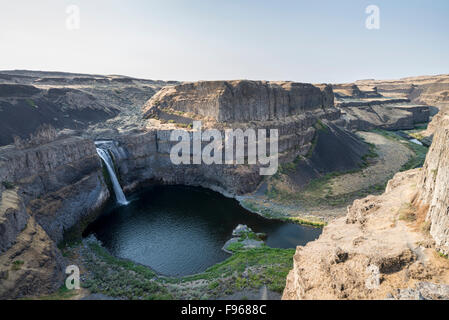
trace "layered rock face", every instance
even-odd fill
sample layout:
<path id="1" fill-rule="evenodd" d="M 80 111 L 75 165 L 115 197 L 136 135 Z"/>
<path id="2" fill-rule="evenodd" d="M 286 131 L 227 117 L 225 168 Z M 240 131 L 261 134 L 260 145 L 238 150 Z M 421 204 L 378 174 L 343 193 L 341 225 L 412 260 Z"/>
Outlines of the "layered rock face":
<path id="1" fill-rule="evenodd" d="M 440 126 L 439 122 L 443 114 L 449 112 L 449 75 L 443 74 L 444 75 L 426 76 L 412 77 L 395 80 L 364 80 L 355 82 L 358 85 L 367 86 L 376 86 L 379 92 L 388 97 L 398 97 L 410 99 L 413 104 L 422 104 L 431 106 L 431 116 L 434 116 L 430 124 L 426 133 L 428 135 L 433 135 L 436 130 Z M 436 114 L 439 108 L 440 113 Z"/>
<path id="2" fill-rule="evenodd" d="M 384 97 L 377 91 L 377 87 L 362 86 L 361 88 L 354 84 L 332 85 L 336 93 L 336 107 L 340 109 L 342 114 L 341 124 L 350 130 L 370 130 L 378 128 L 388 130 L 402 130 L 413 129 L 415 124 L 428 122 L 430 115 L 430 107 L 426 105 L 411 104 L 409 97 Z"/>
<path id="3" fill-rule="evenodd" d="M 339 118 L 339 112 L 333 105 L 333 91 L 328 85 L 316 85 L 286 82 L 239 81 L 218 81 L 190 83 L 164 88 L 147 102 L 143 109 L 145 117 L 158 119 L 163 113 L 180 113 L 192 120 L 207 120 L 209 127 L 220 129 L 228 128 L 237 129 L 277 129 L 279 133 L 278 149 L 280 162 L 290 161 L 300 155 L 305 155 L 310 149 L 316 133 L 315 125 L 319 120 L 333 121 Z M 170 158 L 170 151 L 175 142 L 170 142 L 170 135 L 174 126 L 167 125 L 157 129 L 150 129 L 144 133 L 124 135 L 118 138 L 119 145 L 126 151 L 127 156 L 121 159 L 116 159 L 126 188 L 131 188 L 141 182 L 153 179 L 170 183 L 203 186 L 220 192 L 226 195 L 240 195 L 254 191 L 263 178 L 259 172 L 260 165 L 172 165 Z M 185 130 L 192 140 L 193 130 Z"/>
<path id="4" fill-rule="evenodd" d="M 449 254 L 449 114 L 445 114 L 440 120 L 441 127 L 436 131 L 433 143 L 428 153 L 418 185 L 420 192 L 418 201 L 418 205 L 423 207 L 428 208 L 427 220 L 430 224 L 430 233 L 435 240 L 438 250 L 445 254 Z"/>
<path id="5" fill-rule="evenodd" d="M 153 114 L 157 114 L 159 110 L 167 108 L 183 112 L 191 112 L 200 116 L 211 118 L 218 122 L 237 122 L 277 120 L 291 116 L 303 114 L 308 111 L 333 108 L 333 95 L 332 90 L 329 86 L 323 85 L 317 86 L 308 84 L 289 82 L 276 82 L 237 80 L 235 81 L 214 81 L 187 83 L 172 87 L 164 88 L 145 104 L 143 111 L 145 117 L 149 117 Z"/>
<path id="6" fill-rule="evenodd" d="M 332 86 L 333 90 L 336 96 L 340 98 L 348 97 L 363 98 L 373 98 L 382 97 L 382 95 L 378 93 L 377 88 L 378 87 L 368 87 L 358 88 L 360 87 L 354 84 L 335 84 L 333 85 Z"/>
<path id="7" fill-rule="evenodd" d="M 356 201 L 349 207 L 347 216 L 336 220 L 327 226 L 319 239 L 302 247 L 298 247 L 294 259 L 294 269 L 289 273 L 283 299 L 386 299 L 448 299 L 447 293 L 449 280 L 449 267 L 446 259 L 438 256 L 435 251 L 434 242 L 437 250 L 445 254 L 449 253 L 449 159 L 449 118 L 446 114 L 441 120 L 442 127 L 438 129 L 423 168 L 397 174 L 389 183 L 384 194 L 380 196 L 372 196 Z M 430 235 L 425 231 L 430 224 Z"/>
<path id="8" fill-rule="evenodd" d="M 81 219 L 88 216 L 109 197 L 109 192 L 103 180 L 100 161 L 96 154 L 94 142 L 81 138 L 73 137 L 48 143 L 37 147 L 20 150 L 12 146 L 0 148 L 0 298 L 13 298 L 29 295 L 50 293 L 62 284 L 64 273 L 64 260 L 56 246 L 63 238 L 64 232 L 76 225 Z"/>

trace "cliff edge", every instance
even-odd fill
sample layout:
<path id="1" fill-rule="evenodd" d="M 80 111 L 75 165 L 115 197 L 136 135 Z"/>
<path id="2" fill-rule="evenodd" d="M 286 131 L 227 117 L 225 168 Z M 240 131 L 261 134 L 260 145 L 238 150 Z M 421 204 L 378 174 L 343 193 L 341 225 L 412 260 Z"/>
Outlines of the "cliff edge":
<path id="1" fill-rule="evenodd" d="M 294 266 L 288 277 L 283 299 L 449 299 L 449 260 L 447 259 L 449 235 L 448 231 L 449 215 L 449 116 L 444 115 L 423 168 L 397 174 L 389 183 L 384 194 L 380 196 L 372 196 L 356 201 L 348 209 L 347 216 L 338 219 L 328 225 L 319 239 L 302 247 L 298 247 L 294 259 Z"/>

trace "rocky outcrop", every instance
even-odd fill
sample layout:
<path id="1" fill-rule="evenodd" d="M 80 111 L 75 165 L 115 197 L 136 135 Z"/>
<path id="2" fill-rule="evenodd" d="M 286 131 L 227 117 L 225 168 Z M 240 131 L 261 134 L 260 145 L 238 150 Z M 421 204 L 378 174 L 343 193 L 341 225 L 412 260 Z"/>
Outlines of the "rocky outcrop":
<path id="1" fill-rule="evenodd" d="M 0 198 L 1 199 L 0 206 L 0 254 L 1 254 L 11 247 L 15 242 L 18 235 L 26 226 L 29 217 L 17 193 L 18 189 L 16 188 L 11 188 L 11 189 L 3 191 Z"/>
<path id="2" fill-rule="evenodd" d="M 430 233 L 435 240 L 438 249 L 445 254 L 449 254 L 449 115 L 447 114 L 441 118 L 440 127 L 435 134 L 433 142 L 426 159 L 418 185 L 420 192 L 417 204 L 428 211 L 426 220 L 430 223 Z"/>
<path id="3" fill-rule="evenodd" d="M 0 299 L 11 299 L 29 296 L 49 294 L 60 288 L 65 277 L 65 262 L 54 241 L 49 238 L 47 234 L 34 219 L 30 217 L 26 227 L 18 236 L 13 246 L 0 256 Z"/>
<path id="4" fill-rule="evenodd" d="M 238 80 L 234 81 L 207 81 L 191 83 L 186 83 L 176 86 L 164 88 L 145 104 L 143 108 L 144 116 L 149 117 L 156 115 L 163 109 L 170 109 L 181 112 L 190 112 L 199 116 L 211 118 L 218 122 L 240 122 L 277 120 L 291 116 L 303 114 L 307 111 L 322 110 L 333 108 L 333 95 L 331 87 L 326 85 L 317 86 L 310 84 L 287 82 L 276 82 Z"/>
<path id="5" fill-rule="evenodd" d="M 336 220 L 325 227 L 321 237 L 317 240 L 297 249 L 294 259 L 294 266 L 288 277 L 283 299 L 445 299 L 447 295 L 447 285 L 449 277 L 449 266 L 446 258 L 438 257 L 432 244 L 443 254 L 448 254 L 449 206 L 449 161 L 449 116 L 444 116 L 442 126 L 437 132 L 423 168 L 397 174 L 388 184 L 385 193 L 380 196 L 372 196 L 356 201 L 349 207 L 347 216 Z M 426 233 L 430 227 L 430 234 Z"/>
<path id="6" fill-rule="evenodd" d="M 109 197 L 109 192 L 103 180 L 100 160 L 97 156 L 94 142 L 77 137 L 54 141 L 37 147 L 20 150 L 12 146 L 0 148 L 0 191 L 1 195 L 0 204 L 0 298 L 12 298 L 30 295 L 50 293 L 60 286 L 65 275 L 63 271 L 65 262 L 56 246 L 62 240 L 65 232 L 75 226 L 83 219 L 94 213 Z"/>
<path id="7" fill-rule="evenodd" d="M 267 235 L 263 234 L 257 234 L 250 228 L 246 225 L 239 224 L 233 231 L 232 238 L 225 243 L 222 250 L 230 254 L 234 254 L 234 251 L 242 250 L 246 250 L 263 247 L 264 243 L 262 238 Z"/>
<path id="8" fill-rule="evenodd" d="M 357 85 L 349 83 L 351 84 L 333 84 L 332 87 L 335 94 L 339 98 L 351 97 L 356 98 L 374 98 L 381 97 L 383 96 L 377 92 L 377 87 L 371 86 L 372 87 L 366 86 L 360 88 Z"/>
<path id="9" fill-rule="evenodd" d="M 417 280 L 439 281 L 441 274 L 432 265 L 431 259 L 435 259 L 432 250 L 422 246 L 427 237 L 420 232 L 411 230 L 405 222 L 399 219 L 401 206 L 413 200 L 416 190 L 414 186 L 419 170 L 398 174 L 390 183 L 385 194 L 381 196 L 373 196 L 357 201 L 349 208 L 347 217 L 339 218 L 327 226 L 318 240 L 309 243 L 304 247 L 299 247 L 294 257 L 294 266 L 287 279 L 287 283 L 284 293 L 283 299 L 385 299 L 398 288 L 412 287 Z"/>
<path id="10" fill-rule="evenodd" d="M 395 80 L 364 80 L 355 82 L 357 85 L 370 86 L 377 86 L 379 92 L 388 97 L 409 98 L 413 104 L 422 104 L 430 106 L 431 112 L 431 116 L 434 116 L 426 132 L 426 135 L 433 135 L 436 130 L 440 126 L 439 122 L 443 114 L 449 111 L 449 75 L 443 74 L 444 75 L 426 76 L 412 77 Z M 436 114 L 439 109 L 440 113 Z"/>
<path id="11" fill-rule="evenodd" d="M 410 100 L 401 98 L 393 99 L 385 98 L 381 97 L 376 99 L 356 99 L 352 98 L 348 99 L 344 98 L 337 100 L 336 105 L 342 112 L 342 117 L 341 122 L 348 130 L 370 130 L 378 128 L 388 130 L 404 130 L 413 129 L 415 124 L 428 122 L 430 115 L 429 107 L 424 105 L 416 105 L 409 103 Z"/>
<path id="12" fill-rule="evenodd" d="M 204 164 L 194 165 L 183 164 L 177 165 L 173 164 L 170 158 L 171 147 L 177 142 L 170 142 L 171 130 L 161 130 L 155 129 L 144 133 L 125 135 L 118 138 L 119 146 L 123 148 L 126 156 L 116 157 L 116 163 L 118 167 L 124 188 L 128 190 L 148 181 L 160 181 L 167 184 L 176 184 L 206 187 L 226 195 L 243 194 L 254 190 L 260 182 L 262 178 L 259 173 L 258 166 L 230 165 L 208 165 Z"/>

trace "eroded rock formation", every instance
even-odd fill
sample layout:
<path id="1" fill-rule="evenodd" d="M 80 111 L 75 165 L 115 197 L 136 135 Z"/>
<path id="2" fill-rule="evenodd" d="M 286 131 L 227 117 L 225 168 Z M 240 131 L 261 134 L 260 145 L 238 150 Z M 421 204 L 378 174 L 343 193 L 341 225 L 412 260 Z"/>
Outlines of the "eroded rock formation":
<path id="1" fill-rule="evenodd" d="M 430 225 L 430 233 L 435 240 L 438 249 L 441 253 L 449 255 L 449 114 L 444 114 L 439 120 L 440 128 L 436 131 L 433 144 L 430 149 L 418 183 L 419 195 L 417 205 L 423 209 L 428 209 L 426 220 Z"/>
<path id="2" fill-rule="evenodd" d="M 197 115 L 211 118 L 218 122 L 240 122 L 277 120 L 297 115 L 301 115 L 308 111 L 323 110 L 334 108 L 332 87 L 325 85 L 317 85 L 289 82 L 276 82 L 237 80 L 235 81 L 207 81 L 181 84 L 176 86 L 163 88 L 151 99 L 145 105 L 143 109 L 145 118 L 158 114 L 161 109 L 170 109 L 182 112 L 191 112 Z"/>
<path id="3" fill-rule="evenodd" d="M 447 298 L 442 292 L 448 289 L 435 284 L 447 284 L 449 280 L 449 264 L 446 258 L 439 257 L 433 245 L 435 241 L 437 250 L 444 254 L 448 253 L 449 207 L 449 148 L 449 118 L 445 115 L 440 122 L 443 126 L 437 130 L 432 146 L 423 168 L 397 174 L 394 179 L 390 181 L 384 194 L 380 196 L 372 196 L 356 201 L 348 209 L 347 216 L 336 220 L 328 225 L 319 239 L 297 249 L 294 259 L 294 269 L 289 273 L 283 299 L 338 299 L 433 298 Z"/>
<path id="4" fill-rule="evenodd" d="M 109 196 L 109 192 L 103 180 L 100 163 L 93 141 L 73 137 L 56 141 L 33 148 L 19 150 L 12 146 L 0 148 L 0 298 L 15 298 L 29 295 L 48 294 L 61 286 L 65 271 L 65 262 L 56 245 L 63 239 L 64 233 L 100 207 Z"/>
<path id="5" fill-rule="evenodd" d="M 93 124 L 101 125 L 105 120 L 110 119 L 134 109 L 138 109 L 158 90 L 163 86 L 170 85 L 167 82 L 137 79 L 128 77 L 114 76 L 86 75 L 54 72 L 12 71 L 0 71 L 0 146 L 12 143 L 14 135 L 25 138 L 42 125 L 49 124 L 58 129 L 84 130 Z M 137 127 L 136 118 L 131 123 Z"/>
<path id="6" fill-rule="evenodd" d="M 337 84 L 333 86 L 336 97 L 336 107 L 340 109 L 342 113 L 342 117 L 340 124 L 351 130 L 370 130 L 378 128 L 388 130 L 398 130 L 413 129 L 415 125 L 425 123 L 429 121 L 430 113 L 430 107 L 428 105 L 412 103 L 408 96 L 384 97 L 378 91 L 377 87 L 361 86 L 361 88 L 354 84 Z"/>

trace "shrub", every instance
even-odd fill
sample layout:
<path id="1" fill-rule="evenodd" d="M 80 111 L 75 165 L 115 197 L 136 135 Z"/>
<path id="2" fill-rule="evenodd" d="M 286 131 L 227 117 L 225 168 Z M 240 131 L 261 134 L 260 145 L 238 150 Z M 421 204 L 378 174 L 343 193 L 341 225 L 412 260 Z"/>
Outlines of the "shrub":
<path id="1" fill-rule="evenodd" d="M 50 124 L 44 124 L 37 129 L 35 134 L 31 134 L 28 139 L 23 139 L 17 136 L 13 137 L 14 141 L 14 145 L 19 149 L 24 149 L 44 144 L 48 143 L 57 139 L 58 135 L 58 131 Z"/>
<path id="2" fill-rule="evenodd" d="M 7 181 L 3 181 L 2 184 L 6 189 L 12 189 L 16 186 L 11 182 Z"/>

